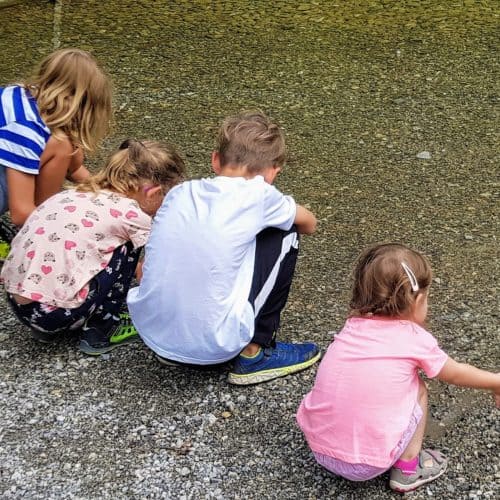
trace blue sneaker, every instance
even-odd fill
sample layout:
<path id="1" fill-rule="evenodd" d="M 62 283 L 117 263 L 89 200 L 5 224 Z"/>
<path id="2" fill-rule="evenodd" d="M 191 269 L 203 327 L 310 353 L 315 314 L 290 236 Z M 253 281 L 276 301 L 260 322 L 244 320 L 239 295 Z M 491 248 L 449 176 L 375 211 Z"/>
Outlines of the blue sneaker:
<path id="1" fill-rule="evenodd" d="M 275 348 L 267 348 L 261 349 L 257 355 L 251 358 L 240 355 L 236 358 L 233 369 L 228 376 L 228 382 L 237 385 L 245 385 L 256 384 L 264 382 L 306 369 L 312 365 L 320 359 L 321 353 L 318 346 L 313 343 L 298 344 L 277 342 Z"/>

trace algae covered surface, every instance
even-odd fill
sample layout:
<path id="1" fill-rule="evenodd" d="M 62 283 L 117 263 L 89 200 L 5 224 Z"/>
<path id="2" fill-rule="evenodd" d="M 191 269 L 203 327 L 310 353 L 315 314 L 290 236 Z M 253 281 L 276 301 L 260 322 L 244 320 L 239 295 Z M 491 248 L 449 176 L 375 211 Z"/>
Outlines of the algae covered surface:
<path id="1" fill-rule="evenodd" d="M 28 74 L 35 63 L 56 47 L 76 46 L 93 52 L 112 77 L 115 89 L 115 121 L 112 133 L 88 164 L 95 170 L 125 137 L 162 139 L 176 144 L 186 158 L 191 176 L 210 176 L 210 156 L 217 127 L 224 116 L 242 109 L 261 108 L 284 127 L 290 158 L 276 185 L 315 212 L 320 222 L 316 236 L 303 238 L 296 278 L 282 322 L 281 339 L 297 341 L 315 340 L 325 349 L 347 314 L 351 271 L 356 256 L 368 244 L 384 241 L 401 241 L 429 255 L 434 270 L 429 326 L 449 355 L 495 371 L 500 365 L 498 320 L 499 54 L 499 4 L 495 1 L 249 1 L 28 1 L 0 9 L 0 84 L 18 81 Z M 162 370 L 143 346 L 127 347 L 103 362 L 84 359 L 68 344 L 40 348 L 18 324 L 2 301 L 1 367 L 4 392 L 1 441 L 3 461 L 0 492 L 12 496 L 112 497 L 221 498 L 391 498 L 384 477 L 359 486 L 331 477 L 315 464 L 293 421 L 294 410 L 313 382 L 315 370 L 245 391 L 228 387 L 221 372 L 203 374 Z M 490 459 L 499 453 L 498 415 L 488 394 L 451 388 L 432 382 L 429 444 L 448 451 L 451 466 L 445 477 L 416 493 L 414 497 L 463 498 L 498 495 L 498 463 Z"/>

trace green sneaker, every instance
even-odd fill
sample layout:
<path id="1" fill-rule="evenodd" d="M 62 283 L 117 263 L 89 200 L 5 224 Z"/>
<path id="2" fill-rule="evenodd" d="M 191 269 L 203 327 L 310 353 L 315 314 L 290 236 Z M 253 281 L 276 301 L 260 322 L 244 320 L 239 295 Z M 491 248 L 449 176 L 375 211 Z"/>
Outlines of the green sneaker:
<path id="1" fill-rule="evenodd" d="M 0 262 L 6 261 L 5 260 L 10 252 L 10 244 L 2 239 L 0 239 Z"/>
<path id="2" fill-rule="evenodd" d="M 120 313 L 120 322 L 119 326 L 115 329 L 110 338 L 110 343 L 115 344 L 120 344 L 125 342 L 129 339 L 132 339 L 132 341 L 138 340 L 138 333 L 133 324 L 128 312 Z"/>
<path id="3" fill-rule="evenodd" d="M 0 262 L 3 262 L 7 257 L 10 252 L 10 244 L 13 239 L 18 232 L 18 228 L 12 224 L 8 212 L 0 216 Z"/>
<path id="4" fill-rule="evenodd" d="M 79 345 L 79 349 L 83 352 L 90 355 L 100 355 L 109 352 L 117 347 L 137 341 L 139 337 L 138 333 L 131 321 L 129 313 L 120 313 L 120 323 L 105 334 L 105 328 L 101 329 L 95 326 L 89 327 L 83 326 Z"/>

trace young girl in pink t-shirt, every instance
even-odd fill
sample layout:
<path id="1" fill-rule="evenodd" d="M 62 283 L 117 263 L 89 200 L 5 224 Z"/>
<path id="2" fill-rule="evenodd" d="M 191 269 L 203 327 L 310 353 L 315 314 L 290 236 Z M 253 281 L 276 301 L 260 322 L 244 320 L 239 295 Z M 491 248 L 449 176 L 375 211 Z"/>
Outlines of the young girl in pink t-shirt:
<path id="1" fill-rule="evenodd" d="M 123 334 L 117 335 L 121 309 L 138 263 L 141 250 L 149 237 L 151 222 L 167 191 L 184 178 L 184 162 L 171 147 L 156 142 L 127 140 L 111 156 L 105 168 L 82 182 L 77 187 L 54 195 L 36 208 L 12 242 L 12 247 L 1 273 L 8 299 L 16 316 L 33 330 L 33 334 L 38 340 L 49 342 L 72 330 L 80 330 L 80 349 L 88 354 L 102 354 L 129 340 L 131 335 Z M 128 333 L 136 335 L 135 329 L 128 329 Z"/>
<path id="2" fill-rule="evenodd" d="M 437 341 L 423 326 L 427 313 L 428 294 L 432 276 L 429 263 L 423 255 L 400 244 L 381 244 L 368 249 L 360 257 L 355 269 L 350 316 L 330 346 L 319 367 L 314 387 L 304 398 L 298 410 L 297 420 L 318 462 L 333 473 L 354 481 L 369 480 L 390 469 L 390 488 L 404 493 L 435 479 L 445 472 L 447 459 L 437 451 L 422 448 L 427 412 L 427 389 L 419 374 L 420 369 L 429 377 L 460 386 L 493 390 L 496 400 L 496 405 L 500 406 L 500 374 L 495 374 L 455 361 L 439 348 Z"/>

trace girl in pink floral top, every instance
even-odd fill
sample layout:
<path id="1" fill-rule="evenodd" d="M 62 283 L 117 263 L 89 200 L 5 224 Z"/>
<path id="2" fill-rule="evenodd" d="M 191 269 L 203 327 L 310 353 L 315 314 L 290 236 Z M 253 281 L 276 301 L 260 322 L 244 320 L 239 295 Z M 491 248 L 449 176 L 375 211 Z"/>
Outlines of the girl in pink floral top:
<path id="1" fill-rule="evenodd" d="M 52 341 L 65 331 L 81 329 L 80 349 L 89 354 L 102 354 L 131 338 L 113 338 L 119 322 L 119 314 L 138 263 L 139 255 L 149 236 L 151 221 L 168 190 L 184 179 L 184 163 L 178 154 L 170 147 L 156 142 L 128 140 L 110 158 L 105 168 L 80 184 L 77 188 L 61 192 L 48 199 L 33 212 L 13 241 L 11 251 L 3 267 L 1 275 L 11 305 L 18 318 L 33 329 L 35 337 L 43 341 Z"/>

